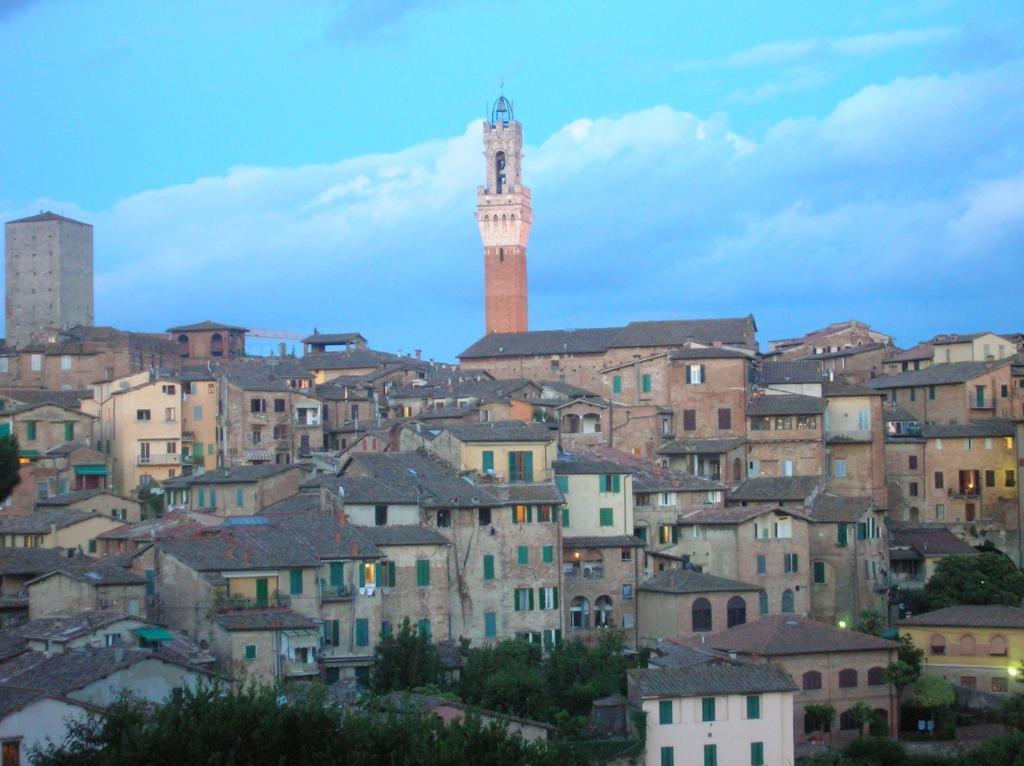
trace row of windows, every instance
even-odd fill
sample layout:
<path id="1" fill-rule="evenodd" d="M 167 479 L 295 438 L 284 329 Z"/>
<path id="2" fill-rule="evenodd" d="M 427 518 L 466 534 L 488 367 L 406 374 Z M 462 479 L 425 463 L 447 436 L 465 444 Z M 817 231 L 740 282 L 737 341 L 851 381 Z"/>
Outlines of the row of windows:
<path id="1" fill-rule="evenodd" d="M 694 409 L 684 409 L 681 411 L 682 417 L 682 430 L 690 432 L 697 430 L 697 411 Z M 731 408 L 717 408 L 717 426 L 719 430 L 728 431 L 732 429 L 731 418 Z M 670 433 L 671 427 L 670 419 L 666 426 L 663 420 L 662 434 Z"/>
<path id="2" fill-rule="evenodd" d="M 758 416 L 750 418 L 750 430 L 757 431 L 781 430 L 783 431 L 794 430 L 794 423 L 796 430 L 817 430 L 817 415 L 805 415 L 795 417 L 789 416 L 778 416 L 774 417 Z"/>
<path id="3" fill-rule="evenodd" d="M 659 725 L 670 725 L 677 722 L 682 722 L 682 717 L 675 715 L 676 703 L 672 700 L 660 700 L 659 705 Z M 762 716 L 761 710 L 762 702 L 760 695 L 746 695 L 744 720 L 760 720 Z M 701 722 L 714 722 L 718 720 L 717 713 L 717 697 L 706 697 L 701 699 Z"/>
<path id="4" fill-rule="evenodd" d="M 763 742 L 750 742 L 750 766 L 764 766 L 764 747 Z M 703 766 L 718 766 L 717 744 L 703 745 Z M 671 746 L 665 746 L 660 749 L 660 766 L 674 766 L 677 762 L 675 756 L 675 748 Z M 686 763 L 697 763 L 687 759 Z"/>
<path id="5" fill-rule="evenodd" d="M 859 675 L 856 669 L 847 668 L 838 671 L 838 688 L 856 688 L 859 684 Z M 802 689 L 806 691 L 822 690 L 823 677 L 821 672 L 812 670 L 804 673 L 802 677 Z M 883 686 L 888 684 L 885 667 L 871 667 L 867 673 L 867 686 Z"/>
<path id="6" fill-rule="evenodd" d="M 851 708 L 840 713 L 839 719 L 840 729 L 844 731 L 856 731 L 861 729 L 861 724 Z M 813 727 L 815 719 L 805 713 L 804 726 L 804 730 L 805 734 L 812 734 L 819 731 Z M 873 710 L 875 718 L 880 721 L 888 722 L 888 711 L 883 708 L 877 708 Z M 825 727 L 824 731 L 830 732 L 832 727 L 831 721 Z"/>
<path id="7" fill-rule="evenodd" d="M 38 431 L 38 421 L 25 421 L 25 441 L 32 442 L 37 439 Z M 64 437 L 65 441 L 72 441 L 75 437 L 75 421 L 63 421 Z M 9 428 L 9 425 L 5 430 L 6 432 Z"/>
<path id="8" fill-rule="evenodd" d="M 1001 635 L 994 635 L 989 640 L 985 652 L 990 656 L 1006 656 L 1008 649 L 1007 639 Z M 977 640 L 971 635 L 965 634 L 959 638 L 957 656 L 974 656 L 978 654 Z M 936 633 L 931 635 L 929 639 L 929 650 L 932 655 L 947 656 L 947 643 L 945 635 Z"/>

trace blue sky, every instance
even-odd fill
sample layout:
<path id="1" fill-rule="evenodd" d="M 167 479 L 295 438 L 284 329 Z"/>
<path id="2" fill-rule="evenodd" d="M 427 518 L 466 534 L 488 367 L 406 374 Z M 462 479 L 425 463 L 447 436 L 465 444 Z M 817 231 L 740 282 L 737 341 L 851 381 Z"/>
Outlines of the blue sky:
<path id="1" fill-rule="evenodd" d="M 240 1 L 147 3 L 106 0 L 0 0 L 0 212 L 5 220 L 51 208 L 95 225 L 98 323 L 150 331 L 207 317 L 265 329 L 361 331 L 375 347 L 449 359 L 482 334 L 482 256 L 473 211 L 483 167 L 480 121 L 502 78 L 527 135 L 524 180 L 532 188 L 535 220 L 529 248 L 531 328 L 611 326 L 637 319 L 756 315 L 762 342 L 849 318 L 863 319 L 908 345 L 941 331 L 1024 331 L 1020 310 L 1024 235 L 1024 9 L 1019 2 L 576 3 L 409 0 L 402 2 Z"/>

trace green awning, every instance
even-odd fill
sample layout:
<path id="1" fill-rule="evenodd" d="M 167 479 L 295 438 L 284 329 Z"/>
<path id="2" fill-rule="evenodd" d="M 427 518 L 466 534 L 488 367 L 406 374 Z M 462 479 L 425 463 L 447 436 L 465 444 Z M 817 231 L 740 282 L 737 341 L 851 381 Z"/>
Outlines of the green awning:
<path id="1" fill-rule="evenodd" d="M 30 449 L 24 449 L 19 451 L 19 455 L 22 457 L 37 458 L 41 456 L 41 454 L 38 450 Z"/>
<path id="2" fill-rule="evenodd" d="M 133 629 L 132 632 L 142 640 L 154 642 L 169 641 L 173 640 L 173 636 L 170 632 L 163 628 L 157 627 L 144 627 Z"/>
<path id="3" fill-rule="evenodd" d="M 74 468 L 75 473 L 79 475 L 90 476 L 105 476 L 108 472 L 106 465 L 76 465 Z"/>

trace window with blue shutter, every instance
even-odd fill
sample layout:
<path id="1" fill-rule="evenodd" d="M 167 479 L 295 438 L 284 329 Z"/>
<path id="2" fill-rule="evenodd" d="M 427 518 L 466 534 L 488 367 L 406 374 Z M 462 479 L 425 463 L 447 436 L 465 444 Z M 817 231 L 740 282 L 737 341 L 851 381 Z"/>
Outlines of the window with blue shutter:
<path id="1" fill-rule="evenodd" d="M 417 586 L 422 587 L 430 586 L 430 565 L 428 560 L 417 560 L 416 564 L 417 578 Z"/>
<path id="2" fill-rule="evenodd" d="M 665 725 L 672 724 L 672 700 L 663 700 L 659 702 L 659 725 Z"/>
<path id="3" fill-rule="evenodd" d="M 750 746 L 751 758 L 750 762 L 752 766 L 764 766 L 764 747 L 762 742 L 752 742 Z"/>
<path id="4" fill-rule="evenodd" d="M 553 563 L 553 545 L 549 544 L 545 544 L 542 549 L 542 559 L 543 563 Z"/>
<path id="5" fill-rule="evenodd" d="M 523 481 L 529 483 L 533 482 L 533 456 L 532 451 L 527 451 L 523 453 L 523 461 L 524 477 Z"/>
<path id="6" fill-rule="evenodd" d="M 556 484 L 560 492 L 564 495 L 568 493 L 569 489 L 569 476 L 561 475 L 556 477 Z"/>
<path id="7" fill-rule="evenodd" d="M 431 632 L 431 624 L 429 619 L 423 618 L 425 619 L 419 619 L 417 623 L 417 629 L 418 635 L 425 638 L 429 641 L 432 637 Z"/>
<path id="8" fill-rule="evenodd" d="M 496 637 L 496 612 L 485 612 L 484 616 L 485 630 L 485 637 L 490 638 Z"/>
<path id="9" fill-rule="evenodd" d="M 330 562 L 329 567 L 329 584 L 333 587 L 339 587 L 343 585 L 343 562 Z"/>
<path id="10" fill-rule="evenodd" d="M 712 697 L 710 698 L 702 698 L 702 722 L 714 722 L 716 719 L 716 699 Z"/>
<path id="11" fill-rule="evenodd" d="M 641 379 L 642 389 L 642 393 L 650 393 L 652 389 L 652 376 L 649 374 L 644 374 Z"/>
<path id="12" fill-rule="evenodd" d="M 760 697 L 757 695 L 750 695 L 746 697 L 746 703 L 747 719 L 752 720 L 757 720 L 761 718 L 761 712 Z"/>
<path id="13" fill-rule="evenodd" d="M 670 747 L 661 747 L 660 752 L 660 766 L 675 766 L 674 755 L 674 748 L 669 746 Z"/>
<path id="14" fill-rule="evenodd" d="M 838 527 L 837 546 L 846 546 L 848 543 L 848 531 L 846 523 L 840 523 Z"/>
<path id="15" fill-rule="evenodd" d="M 237 507 L 241 508 L 244 504 L 244 490 L 241 488 L 237 488 L 235 494 L 235 503 Z"/>
<path id="16" fill-rule="evenodd" d="M 704 745 L 704 766 L 718 766 L 717 759 L 717 745 Z"/>
<path id="17" fill-rule="evenodd" d="M 302 569 L 290 569 L 290 594 L 295 595 L 301 595 L 303 591 Z"/>
<path id="18" fill-rule="evenodd" d="M 613 508 L 601 508 L 599 512 L 600 527 L 609 527 L 613 526 Z"/>
<path id="19" fill-rule="evenodd" d="M 483 557 L 483 576 L 484 580 L 495 580 L 494 556 L 490 554 L 485 554 Z"/>
<path id="20" fill-rule="evenodd" d="M 529 550 L 527 546 L 517 546 L 517 561 L 519 565 L 528 565 L 529 561 Z"/>
<path id="21" fill-rule="evenodd" d="M 622 389 L 622 379 L 620 375 L 616 375 L 612 377 L 612 392 L 617 394 L 621 393 Z"/>
<path id="22" fill-rule="evenodd" d="M 494 472 L 494 452 L 489 450 L 487 451 L 483 451 L 482 456 L 483 473 Z"/>

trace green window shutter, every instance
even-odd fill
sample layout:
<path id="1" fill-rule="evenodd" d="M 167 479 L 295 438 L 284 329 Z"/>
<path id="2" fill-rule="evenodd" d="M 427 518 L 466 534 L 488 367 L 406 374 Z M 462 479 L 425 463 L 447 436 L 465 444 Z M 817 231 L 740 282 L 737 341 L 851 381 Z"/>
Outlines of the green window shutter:
<path id="1" fill-rule="evenodd" d="M 357 618 L 355 626 L 356 628 L 356 645 L 362 647 L 369 646 L 369 621 L 365 618 Z"/>
<path id="2" fill-rule="evenodd" d="M 612 392 L 617 394 L 621 393 L 622 389 L 622 379 L 620 375 L 615 375 L 612 379 Z"/>
<path id="3" fill-rule="evenodd" d="M 599 484 L 599 493 L 603 493 L 607 491 L 606 486 L 606 475 L 602 474 L 598 476 Z"/>
<path id="4" fill-rule="evenodd" d="M 416 564 L 417 574 L 417 585 L 421 587 L 429 586 L 430 582 L 430 565 L 428 560 L 417 560 Z"/>
<path id="5" fill-rule="evenodd" d="M 532 451 L 527 451 L 523 453 L 524 465 L 524 481 L 528 483 L 533 482 L 533 455 Z"/>
<path id="6" fill-rule="evenodd" d="M 205 502 L 205 489 L 198 489 L 198 500 L 197 507 L 201 508 L 206 507 Z"/>
<path id="7" fill-rule="evenodd" d="M 562 527 L 570 527 L 570 512 L 568 507 L 562 509 Z"/>
<path id="8" fill-rule="evenodd" d="M 235 495 L 235 502 L 237 507 L 241 508 L 244 504 L 244 490 L 241 488 L 237 488 Z"/>
<path id="9" fill-rule="evenodd" d="M 419 619 L 417 623 L 417 629 L 418 635 L 425 638 L 429 641 L 432 637 L 431 632 L 431 624 L 429 619 L 425 618 L 423 619 Z"/>
<path id="10" fill-rule="evenodd" d="M 642 392 L 646 393 L 650 393 L 652 389 L 652 378 L 650 374 L 643 374 L 642 377 Z"/>
<path id="11" fill-rule="evenodd" d="M 147 596 L 151 596 L 155 594 L 155 570 L 147 569 L 145 572 L 145 592 Z"/>
<path id="12" fill-rule="evenodd" d="M 517 478 L 517 461 L 516 457 L 518 453 L 511 451 L 508 454 L 508 474 L 506 478 L 507 482 L 514 482 Z"/>
<path id="13" fill-rule="evenodd" d="M 330 620 L 331 640 L 333 646 L 340 646 L 340 620 Z"/>
<path id="14" fill-rule="evenodd" d="M 517 558 L 518 564 L 523 565 L 527 565 L 529 562 L 529 550 L 527 546 L 518 546 L 517 551 Z"/>
<path id="15" fill-rule="evenodd" d="M 522 602 L 521 593 L 522 593 L 521 589 L 514 589 L 514 611 L 522 611 L 521 600 Z"/>
<path id="16" fill-rule="evenodd" d="M 647 527 L 641 527 L 634 530 L 634 534 L 645 544 L 647 543 L 648 539 L 648 532 Z"/>
<path id="17" fill-rule="evenodd" d="M 333 587 L 337 587 L 343 584 L 343 562 L 331 562 L 329 566 L 329 584 Z"/>
<path id="18" fill-rule="evenodd" d="M 535 609 L 534 594 L 533 589 L 527 589 L 528 601 L 528 610 L 532 611 Z"/>
<path id="19" fill-rule="evenodd" d="M 672 702 L 669 700 L 663 700 L 659 702 L 659 725 L 665 725 L 672 724 Z"/>
<path id="20" fill-rule="evenodd" d="M 750 760 L 751 766 L 764 766 L 764 761 L 763 742 L 751 742 L 750 749 L 751 756 Z"/>
<path id="21" fill-rule="evenodd" d="M 2 423 L 0 426 L 0 437 L 6 437 L 10 435 L 11 431 L 11 427 L 10 423 Z M 2 405 L 1 401 L 0 405 Z"/>
<path id="22" fill-rule="evenodd" d="M 485 554 L 483 558 L 483 573 L 484 580 L 494 580 L 495 576 L 494 563 L 494 556 L 490 554 Z"/>
<path id="23" fill-rule="evenodd" d="M 70 422 L 66 422 L 64 425 L 64 437 L 66 441 L 70 441 L 74 439 L 74 421 Z"/>
<path id="24" fill-rule="evenodd" d="M 494 472 L 494 455 L 493 451 L 488 450 L 482 452 L 482 459 L 483 471 L 486 472 Z"/>
<path id="25" fill-rule="evenodd" d="M 531 505 L 526 506 L 527 514 L 527 522 L 532 524 L 533 520 L 533 506 Z"/>
<path id="26" fill-rule="evenodd" d="M 846 546 L 848 543 L 848 531 L 847 526 L 844 522 L 838 525 L 838 531 L 837 544 L 840 546 Z"/>
<path id="27" fill-rule="evenodd" d="M 716 720 L 715 715 L 716 711 L 715 706 L 715 698 L 711 697 L 707 698 L 702 698 L 702 721 L 707 722 L 713 722 Z"/>
<path id="28" fill-rule="evenodd" d="M 612 477 L 612 492 L 617 493 L 621 492 L 621 476 L 615 473 Z"/>
<path id="29" fill-rule="evenodd" d="M 396 565 L 394 561 L 389 561 L 387 564 L 388 587 L 396 587 Z"/>
<path id="30" fill-rule="evenodd" d="M 358 576 L 359 583 L 359 587 L 365 587 L 365 565 L 361 563 L 357 565 L 358 569 L 359 577 Z"/>
<path id="31" fill-rule="evenodd" d="M 857 540 L 863 540 L 867 539 L 867 524 L 864 522 L 857 522 Z"/>
<path id="32" fill-rule="evenodd" d="M 747 719 L 754 720 L 760 719 L 760 697 L 756 695 L 751 695 L 746 698 Z"/>
<path id="33" fill-rule="evenodd" d="M 675 525 L 672 526 L 671 538 L 673 543 L 678 543 L 679 537 L 679 527 Z"/>
<path id="34" fill-rule="evenodd" d="M 553 545 L 549 544 L 545 544 L 542 549 L 542 559 L 543 563 L 553 563 Z"/>
<path id="35" fill-rule="evenodd" d="M 484 616 L 485 626 L 485 637 L 490 638 L 496 637 L 496 612 L 485 612 Z"/>
<path id="36" fill-rule="evenodd" d="M 556 476 L 556 484 L 559 490 L 563 495 L 567 494 L 569 490 L 568 485 L 568 476 L 562 475 L 560 476 Z"/>
<path id="37" fill-rule="evenodd" d="M 303 591 L 302 570 L 300 569 L 290 569 L 290 593 L 293 595 L 301 595 Z"/>
<path id="38" fill-rule="evenodd" d="M 385 585 L 385 584 L 382 578 L 382 568 L 380 563 L 376 563 L 374 566 L 375 574 L 374 581 L 376 585 L 381 586 Z"/>
<path id="39" fill-rule="evenodd" d="M 613 526 L 613 508 L 601 508 L 599 512 L 600 527 L 609 527 Z"/>
<path id="40" fill-rule="evenodd" d="M 250 661 L 256 659 L 256 654 L 257 648 L 255 644 L 246 644 L 245 647 L 245 659 Z"/>
<path id="41" fill-rule="evenodd" d="M 28 441 L 34 441 L 36 438 L 36 421 L 28 421 L 26 424 L 26 437 Z"/>
<path id="42" fill-rule="evenodd" d="M 515 524 L 519 523 L 518 520 L 517 515 L 517 511 L 515 506 L 513 506 L 511 510 L 512 512 L 512 520 L 513 524 Z"/>
<path id="43" fill-rule="evenodd" d="M 210 506 L 215 508 L 216 504 L 216 491 L 213 487 L 210 490 Z"/>
<path id="44" fill-rule="evenodd" d="M 662 747 L 660 750 L 660 766 L 675 766 L 674 755 L 674 747 Z"/>
<path id="45" fill-rule="evenodd" d="M 704 745 L 704 766 L 717 766 L 717 745 Z"/>
<path id="46" fill-rule="evenodd" d="M 94 539 L 88 541 L 88 553 L 95 553 L 97 549 L 97 541 Z"/>
<path id="47" fill-rule="evenodd" d="M 553 589 L 553 608 L 558 610 L 559 606 L 559 587 L 555 586 Z"/>

